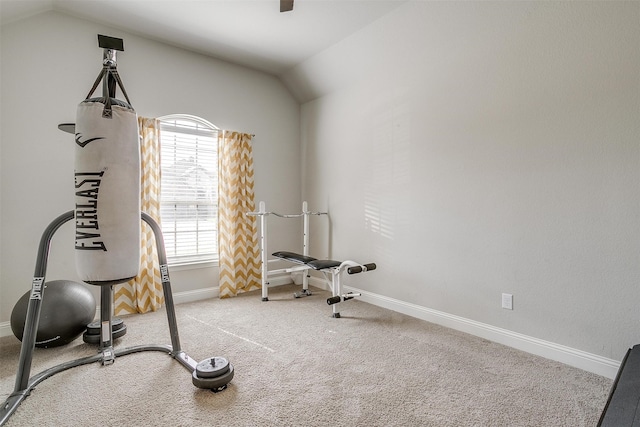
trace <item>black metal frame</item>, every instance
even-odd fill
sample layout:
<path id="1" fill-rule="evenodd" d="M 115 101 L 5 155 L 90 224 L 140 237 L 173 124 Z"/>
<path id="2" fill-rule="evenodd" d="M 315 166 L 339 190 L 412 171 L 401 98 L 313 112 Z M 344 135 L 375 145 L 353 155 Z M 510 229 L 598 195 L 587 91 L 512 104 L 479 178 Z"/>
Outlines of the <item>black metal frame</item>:
<path id="1" fill-rule="evenodd" d="M 141 217 L 153 230 L 155 237 L 166 309 L 172 345 L 140 345 L 114 350 L 112 334 L 112 285 L 101 285 L 101 329 L 100 350 L 98 354 L 60 364 L 39 373 L 29 378 L 45 287 L 45 277 L 51 240 L 60 226 L 74 218 L 74 210 L 61 215 L 52 221 L 44 231 L 39 245 L 32 288 L 28 306 L 14 391 L 0 408 L 0 427 L 4 424 L 39 383 L 52 376 L 67 369 L 100 361 L 104 365 L 112 364 L 116 357 L 143 351 L 158 351 L 166 353 L 178 361 L 192 373 L 196 370 L 197 362 L 181 350 L 174 304 L 163 237 L 160 227 L 154 219 L 142 211 Z"/>

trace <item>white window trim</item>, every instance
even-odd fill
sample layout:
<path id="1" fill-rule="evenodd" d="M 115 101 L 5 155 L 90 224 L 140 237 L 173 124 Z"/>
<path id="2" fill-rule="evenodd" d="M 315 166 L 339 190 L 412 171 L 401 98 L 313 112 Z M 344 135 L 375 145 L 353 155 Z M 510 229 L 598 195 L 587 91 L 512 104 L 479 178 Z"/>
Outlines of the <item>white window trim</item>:
<path id="1" fill-rule="evenodd" d="M 219 267 L 219 256 L 218 251 L 213 258 L 207 259 L 202 259 L 190 258 L 187 256 L 170 259 L 168 257 L 168 264 L 177 271 L 198 269 L 215 267 Z M 210 128 L 215 131 L 220 131 L 221 129 L 205 119 L 193 115 L 177 113 L 163 116 L 156 118 L 159 122 L 175 120 L 190 120 L 199 124 Z M 181 133 L 197 135 L 201 133 L 197 131 L 189 132 L 190 131 L 180 128 Z M 168 126 L 161 123 L 160 124 L 161 128 Z M 217 206 L 217 198 L 216 200 L 216 208 Z"/>

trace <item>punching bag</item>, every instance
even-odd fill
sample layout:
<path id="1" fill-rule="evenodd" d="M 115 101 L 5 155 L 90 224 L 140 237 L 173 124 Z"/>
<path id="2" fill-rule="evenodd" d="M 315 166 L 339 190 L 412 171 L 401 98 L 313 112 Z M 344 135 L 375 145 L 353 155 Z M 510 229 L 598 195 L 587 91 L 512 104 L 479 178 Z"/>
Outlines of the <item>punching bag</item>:
<path id="1" fill-rule="evenodd" d="M 140 152 L 137 114 L 129 103 L 115 99 L 115 83 L 120 84 L 122 91 L 126 94 L 116 70 L 115 51 L 104 54 L 114 56 L 105 59 L 103 69 L 88 96 L 77 107 L 75 134 L 75 244 L 76 269 L 81 280 L 95 284 L 112 284 L 124 282 L 138 275 L 139 270 L 141 231 L 140 197 Z M 103 76 L 105 80 L 103 96 L 99 98 L 89 98 Z"/>

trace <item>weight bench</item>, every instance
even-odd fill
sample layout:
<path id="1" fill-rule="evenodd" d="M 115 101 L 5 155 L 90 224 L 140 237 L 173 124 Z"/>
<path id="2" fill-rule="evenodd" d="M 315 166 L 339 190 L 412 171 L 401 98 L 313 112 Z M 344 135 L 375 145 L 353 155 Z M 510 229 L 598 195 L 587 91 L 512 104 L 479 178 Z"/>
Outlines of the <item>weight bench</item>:
<path id="1" fill-rule="evenodd" d="M 345 261 L 323 260 L 309 256 L 309 216 L 314 215 L 327 215 L 327 212 L 308 212 L 306 200 L 302 207 L 302 214 L 281 214 L 266 211 L 264 202 L 259 202 L 259 211 L 247 213 L 248 216 L 260 216 L 260 243 L 262 270 L 262 301 L 268 301 L 268 295 L 269 277 L 287 273 L 303 273 L 302 291 L 295 293 L 294 297 L 298 298 L 312 295 L 308 288 L 309 270 L 314 270 L 322 273 L 325 281 L 332 293 L 332 297 L 327 299 L 327 304 L 332 305 L 334 318 L 339 318 L 338 303 L 360 296 L 362 294 L 352 292 L 342 293 L 341 273 L 346 270 L 348 274 L 355 274 L 376 269 L 376 263 L 360 264 L 350 260 Z M 292 218 L 303 217 L 303 254 L 286 251 L 279 251 L 272 254 L 276 259 L 268 260 L 267 243 L 267 223 L 266 219 L 270 214 L 283 218 Z M 287 261 L 294 265 L 274 270 L 268 270 L 268 262 Z"/>
<path id="2" fill-rule="evenodd" d="M 291 252 L 283 251 L 279 251 L 272 254 L 273 256 L 305 267 L 304 271 L 311 269 L 322 272 L 325 280 L 332 292 L 333 296 L 327 299 L 327 304 L 333 305 L 333 317 L 338 318 L 340 317 L 336 304 L 356 297 L 361 296 L 361 294 L 352 292 L 342 294 L 341 274 L 346 268 L 347 274 L 355 274 L 376 269 L 376 263 L 370 263 L 362 265 L 349 260 L 343 262 L 332 260 L 319 260 L 315 258 Z M 307 288 L 302 294 L 293 294 L 297 297 L 311 295 Z"/>

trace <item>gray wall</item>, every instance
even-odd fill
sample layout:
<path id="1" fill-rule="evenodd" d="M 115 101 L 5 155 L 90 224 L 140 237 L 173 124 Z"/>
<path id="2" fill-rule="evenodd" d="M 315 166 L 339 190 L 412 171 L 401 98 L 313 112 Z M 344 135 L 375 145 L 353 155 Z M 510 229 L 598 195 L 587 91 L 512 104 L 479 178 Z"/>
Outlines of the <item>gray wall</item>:
<path id="1" fill-rule="evenodd" d="M 312 251 L 329 251 L 332 257 L 378 262 L 378 271 L 347 278 L 352 286 L 380 296 L 606 358 L 620 360 L 628 347 L 640 342 L 640 137 L 640 2 L 431 2 L 413 1 L 291 70 L 283 79 L 304 102 L 302 109 L 303 154 L 305 158 L 303 197 L 319 209 L 328 209 L 332 218 L 328 248 L 317 245 Z M 501 309 L 501 293 L 514 294 L 514 310 Z"/>
<path id="2" fill-rule="evenodd" d="M 124 38 L 125 51 L 118 55 L 118 68 L 131 101 L 139 114 L 150 118 L 179 112 L 201 116 L 221 128 L 255 133 L 254 150 L 257 200 L 267 200 L 274 209 L 287 210 L 300 209 L 300 183 L 299 104 L 279 79 L 269 75 L 161 44 L 136 36 L 57 13 L 48 12 L 1 27 L 1 67 L 0 222 L 0 324 L 8 322 L 13 306 L 20 296 L 30 289 L 38 241 L 47 224 L 57 216 L 73 208 L 73 137 L 58 130 L 57 125 L 62 122 L 74 122 L 76 105 L 84 99 L 101 69 L 102 51 L 97 44 L 97 33 Z M 56 235 L 53 241 L 47 279 L 76 279 L 73 251 L 73 226 L 67 223 Z M 186 293 L 217 289 L 218 277 L 217 267 L 171 270 L 173 292 Z M 275 224 L 271 237 L 273 244 L 286 248 L 298 243 L 299 231 L 283 232 Z"/>

